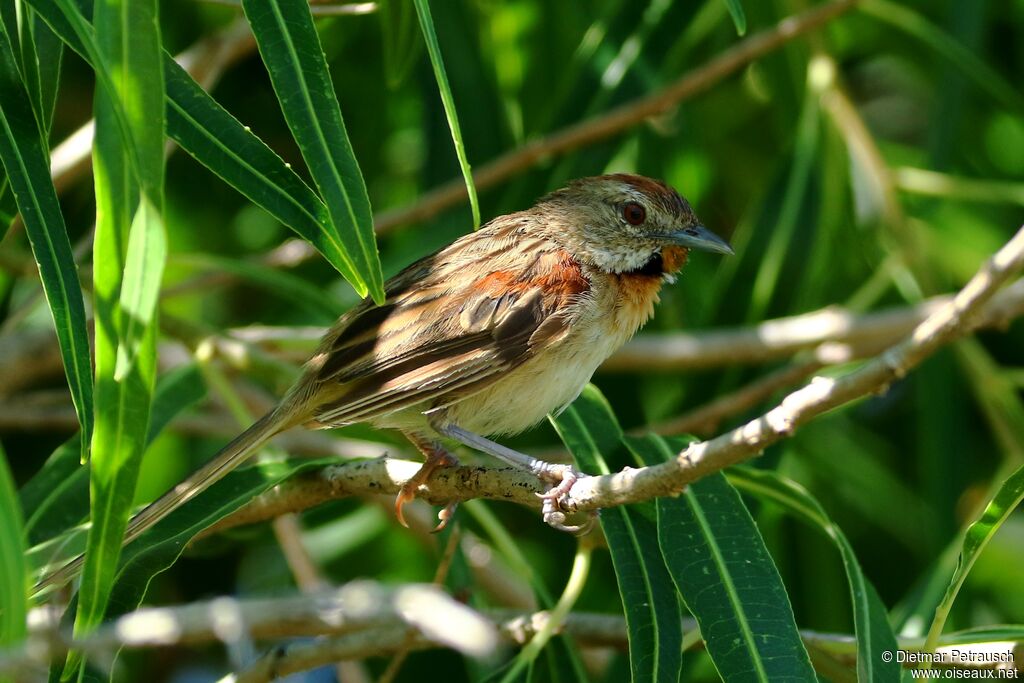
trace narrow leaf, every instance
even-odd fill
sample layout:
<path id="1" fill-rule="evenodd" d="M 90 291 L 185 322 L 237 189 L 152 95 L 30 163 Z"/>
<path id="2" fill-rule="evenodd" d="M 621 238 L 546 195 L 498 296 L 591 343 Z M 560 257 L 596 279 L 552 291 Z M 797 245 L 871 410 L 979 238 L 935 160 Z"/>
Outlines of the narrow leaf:
<path id="1" fill-rule="evenodd" d="M 851 546 L 840 529 L 832 522 L 816 500 L 804 489 L 797 484 L 769 471 L 737 467 L 729 470 L 728 479 L 739 489 L 754 496 L 777 504 L 789 513 L 827 535 L 839 550 L 850 588 L 855 630 L 858 645 L 857 662 L 858 680 L 892 682 L 900 681 L 900 666 L 895 662 L 885 663 L 882 652 L 896 652 L 897 643 L 884 606 L 873 586 L 864 575 Z"/>
<path id="2" fill-rule="evenodd" d="M 167 115 L 168 135 L 177 141 L 186 151 L 248 198 L 293 230 L 321 253 L 347 281 L 352 282 L 360 279 L 330 222 L 326 207 L 321 200 L 283 160 L 228 112 L 218 105 L 170 56 L 165 54 L 164 64 L 167 83 Z"/>
<path id="3" fill-rule="evenodd" d="M 383 280 L 374 234 L 370 205 L 364 181 L 349 140 L 319 39 L 306 0 L 246 0 L 242 3 L 286 120 L 328 209 L 328 214 L 338 240 L 356 278 L 349 281 L 361 295 L 368 293 L 379 303 L 384 299 Z"/>
<path id="4" fill-rule="evenodd" d="M 92 430 L 93 404 L 90 358 L 84 306 L 78 276 L 64 222 L 50 175 L 47 150 L 27 92 L 20 78 L 12 45 L 6 31 L 0 25 L 0 155 L 38 265 L 44 292 L 53 318 L 71 394 L 82 429 L 84 454 Z"/>
<path id="5" fill-rule="evenodd" d="M 731 16 L 737 31 L 738 35 L 742 36 L 746 34 L 747 23 L 743 7 L 740 0 L 724 0 L 726 6 Z"/>
<path id="6" fill-rule="evenodd" d="M 16 498 L 14 484 L 3 449 L 0 446 L 0 651 L 26 638 L 27 629 L 27 614 L 29 598 L 28 571 L 26 557 L 26 547 L 22 514 Z"/>
<path id="7" fill-rule="evenodd" d="M 677 498 L 659 498 L 657 502 L 659 537 L 662 553 L 679 593 L 698 623 L 709 653 L 724 681 L 746 681 L 815 680 L 815 674 L 797 628 L 786 590 L 756 526 L 738 494 L 720 472 L 691 484 L 686 493 Z M 657 435 L 641 439 L 629 439 L 628 443 L 645 464 L 653 464 L 674 456 L 686 443 L 679 441 L 669 443 Z"/>
<path id="8" fill-rule="evenodd" d="M 610 549 L 626 617 L 631 671 L 635 681 L 677 681 L 681 666 L 682 612 L 675 589 L 658 550 L 656 512 L 652 503 L 601 510 L 599 518 Z M 582 471 L 608 473 L 605 461 L 610 455 L 628 456 L 622 443 L 622 432 L 606 400 L 594 386 L 587 386 L 577 400 L 552 422 L 563 442 L 573 455 Z"/>
<path id="9" fill-rule="evenodd" d="M 187 152 L 245 196 L 293 230 L 315 248 L 351 283 L 359 279 L 331 223 L 326 207 L 320 199 L 285 162 L 245 126 L 213 100 L 165 51 L 163 57 L 166 97 L 167 134 Z M 28 0 L 59 38 L 89 62 L 90 57 L 82 41 L 53 0 Z M 0 179 L 0 218 L 9 214 L 8 223 L 14 212 L 4 213 L 3 183 Z"/>
<path id="10" fill-rule="evenodd" d="M 130 230 L 125 267 L 120 289 L 119 313 L 121 322 L 114 379 L 119 382 L 124 380 L 138 356 L 144 335 L 153 324 L 161 280 L 167 256 L 167 238 L 160 211 L 144 193 L 140 199 Z"/>
<path id="11" fill-rule="evenodd" d="M 1008 517 L 1024 499 L 1024 466 L 1020 466 L 1004 481 L 979 518 L 966 529 L 958 562 L 943 599 L 937 607 L 926 641 L 925 649 L 932 652 L 936 648 L 947 618 L 960 589 L 979 556 L 993 536 Z"/>
<path id="12" fill-rule="evenodd" d="M 111 0 L 95 4 L 94 61 L 98 84 L 94 100 L 95 116 L 94 168 L 97 211 L 94 251 L 94 278 L 96 333 L 96 428 L 94 432 L 90 476 L 91 517 L 74 630 L 76 637 L 89 632 L 102 621 L 114 583 L 124 530 L 130 513 L 149 428 L 150 410 L 155 381 L 157 328 L 155 318 L 157 293 L 166 255 L 166 239 L 162 220 L 163 184 L 164 96 L 161 39 L 157 21 L 157 0 Z M 88 23 L 66 8 L 65 13 L 74 24 L 81 24 L 78 34 L 88 40 Z M 75 652 L 70 653 L 63 676 L 72 675 L 81 660 Z"/>
<path id="13" fill-rule="evenodd" d="M 458 159 L 465 183 L 472 210 L 474 229 L 479 228 L 481 222 L 479 205 L 471 168 L 466 153 L 454 100 L 448 80 L 429 7 L 429 0 L 413 0 L 430 57 Z"/>

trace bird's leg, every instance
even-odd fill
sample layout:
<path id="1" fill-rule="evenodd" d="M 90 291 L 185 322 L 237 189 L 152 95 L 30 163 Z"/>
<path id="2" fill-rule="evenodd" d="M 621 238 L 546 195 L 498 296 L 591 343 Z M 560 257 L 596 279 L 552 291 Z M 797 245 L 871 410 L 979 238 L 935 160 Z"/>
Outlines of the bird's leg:
<path id="1" fill-rule="evenodd" d="M 403 514 L 403 507 L 414 499 L 419 486 L 426 484 L 432 474 L 439 468 L 453 466 L 458 464 L 457 458 L 442 446 L 439 442 L 428 439 L 415 432 L 405 432 L 405 437 L 427 458 L 421 467 L 401 488 L 396 498 L 395 509 L 397 519 L 404 526 L 408 527 Z M 444 529 L 453 516 L 458 502 L 452 502 L 447 505 L 438 513 L 439 523 L 433 531 L 438 532 Z"/>
<path id="2" fill-rule="evenodd" d="M 550 463 L 514 450 L 452 424 L 434 426 L 440 433 L 469 447 L 493 456 L 515 467 L 528 471 L 544 481 L 550 482 L 555 485 L 543 494 L 537 494 L 543 501 L 542 509 L 544 521 L 556 529 L 576 533 L 588 530 L 592 524 L 592 518 L 582 525 L 567 525 L 565 512 L 561 509 L 561 501 L 581 475 L 572 465 Z"/>

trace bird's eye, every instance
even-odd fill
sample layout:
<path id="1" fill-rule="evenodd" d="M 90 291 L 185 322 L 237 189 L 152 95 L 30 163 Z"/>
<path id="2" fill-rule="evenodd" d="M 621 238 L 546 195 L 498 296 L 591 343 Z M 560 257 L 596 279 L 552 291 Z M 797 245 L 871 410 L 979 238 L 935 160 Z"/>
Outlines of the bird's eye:
<path id="1" fill-rule="evenodd" d="M 628 202 L 623 207 L 623 218 L 631 225 L 637 226 L 643 223 L 646 218 L 646 212 L 644 208 L 641 204 L 634 202 Z"/>

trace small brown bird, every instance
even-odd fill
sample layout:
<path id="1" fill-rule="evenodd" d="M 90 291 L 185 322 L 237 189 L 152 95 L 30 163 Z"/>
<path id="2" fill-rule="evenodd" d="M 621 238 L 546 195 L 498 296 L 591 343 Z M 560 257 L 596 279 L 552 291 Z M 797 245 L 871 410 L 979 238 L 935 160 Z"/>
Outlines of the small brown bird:
<path id="1" fill-rule="evenodd" d="M 580 179 L 547 196 L 530 209 L 500 217 L 402 271 L 386 283 L 386 302 L 378 307 L 368 300 L 343 315 L 324 337 L 302 375 L 280 404 L 228 445 L 203 468 L 135 516 L 128 525 L 125 544 L 244 461 L 272 436 L 297 425 L 324 428 L 363 422 L 400 431 L 427 457 L 422 469 L 403 488 L 396 501 L 397 515 L 436 468 L 455 461 L 439 440 L 444 437 L 525 468 L 555 485 L 544 496 L 544 518 L 555 527 L 566 528 L 557 502 L 571 487 L 577 473 L 569 466 L 548 464 L 504 447 L 480 435 L 516 434 L 573 402 L 597 368 L 651 316 L 662 284 L 683 266 L 691 248 L 731 255 L 730 245 L 701 225 L 687 201 L 665 183 L 636 175 L 618 174 Z"/>

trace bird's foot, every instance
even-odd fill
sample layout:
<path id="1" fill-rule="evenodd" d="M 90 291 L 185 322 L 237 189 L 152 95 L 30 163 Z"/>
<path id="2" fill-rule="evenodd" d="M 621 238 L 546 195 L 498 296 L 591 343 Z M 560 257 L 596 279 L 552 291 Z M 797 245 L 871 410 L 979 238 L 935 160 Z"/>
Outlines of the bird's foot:
<path id="1" fill-rule="evenodd" d="M 539 496 L 543 499 L 542 511 L 544 521 L 554 528 L 572 533 L 585 533 L 593 526 L 594 514 L 584 523 L 579 525 L 567 524 L 567 511 L 564 504 L 573 484 L 583 475 L 570 465 L 549 463 L 511 449 L 452 424 L 436 426 L 439 432 L 465 445 L 489 454 L 509 464 L 532 473 L 544 481 L 554 483 L 553 487 Z"/>
<path id="2" fill-rule="evenodd" d="M 537 461 L 536 474 L 544 481 L 548 481 L 554 484 L 547 492 L 535 494 L 542 499 L 542 508 L 543 520 L 549 525 L 558 530 L 576 534 L 587 533 L 593 526 L 595 517 L 591 514 L 583 524 L 566 524 L 567 517 L 566 510 L 563 504 L 572 487 L 582 474 L 570 465 L 548 463 L 544 461 Z"/>
<path id="3" fill-rule="evenodd" d="M 395 500 L 395 511 L 397 520 L 405 527 L 409 526 L 404 517 L 403 508 L 414 499 L 420 486 L 426 485 L 430 478 L 438 469 L 459 465 L 458 459 L 439 444 L 426 441 L 407 435 L 410 440 L 426 457 L 425 462 L 415 474 L 403 484 Z M 434 534 L 444 529 L 454 516 L 458 503 L 450 502 L 438 513 L 439 524 L 432 530 Z"/>

